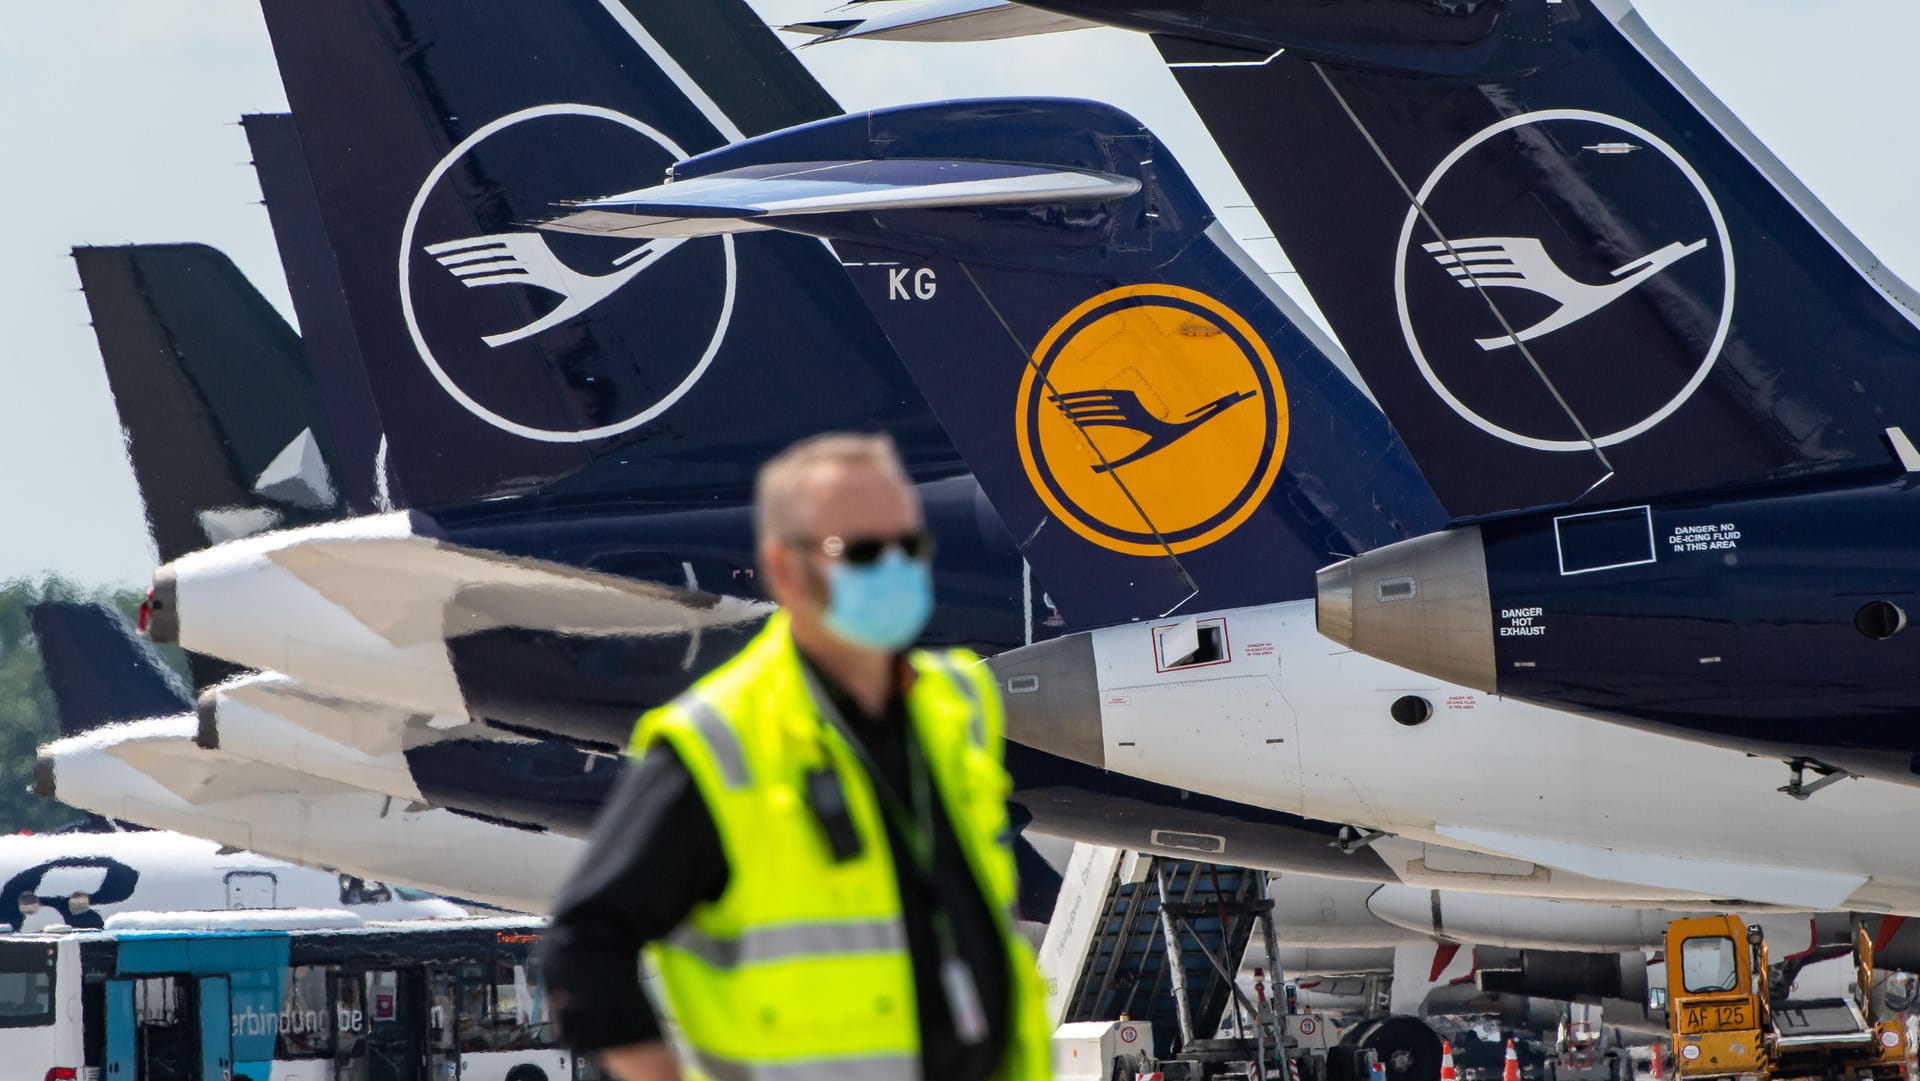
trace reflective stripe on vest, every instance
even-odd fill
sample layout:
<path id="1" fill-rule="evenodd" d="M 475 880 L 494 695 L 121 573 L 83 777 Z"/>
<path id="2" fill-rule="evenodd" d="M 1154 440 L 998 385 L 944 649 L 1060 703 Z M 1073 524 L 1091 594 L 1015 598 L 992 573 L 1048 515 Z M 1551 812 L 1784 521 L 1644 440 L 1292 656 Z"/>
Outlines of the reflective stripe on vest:
<path id="1" fill-rule="evenodd" d="M 698 694 L 688 694 L 677 703 L 688 715 L 697 731 L 710 749 L 721 772 L 723 781 L 731 788 L 742 789 L 750 785 L 751 779 L 738 735 L 716 707 Z"/>
<path id="2" fill-rule="evenodd" d="M 700 1072 L 714 1081 L 921 1081 L 920 1057 L 894 1055 L 826 1058 L 774 1063 L 749 1063 L 723 1058 L 694 1048 L 693 1054 Z"/>
<path id="3" fill-rule="evenodd" d="M 835 956 L 903 950 L 908 946 L 904 926 L 901 920 L 870 920 L 866 921 L 805 923 L 751 929 L 735 938 L 720 938 L 706 934 L 685 923 L 666 939 L 668 946 L 691 953 L 707 964 L 720 969 L 734 969 L 746 964 L 784 961 L 802 957 Z"/>

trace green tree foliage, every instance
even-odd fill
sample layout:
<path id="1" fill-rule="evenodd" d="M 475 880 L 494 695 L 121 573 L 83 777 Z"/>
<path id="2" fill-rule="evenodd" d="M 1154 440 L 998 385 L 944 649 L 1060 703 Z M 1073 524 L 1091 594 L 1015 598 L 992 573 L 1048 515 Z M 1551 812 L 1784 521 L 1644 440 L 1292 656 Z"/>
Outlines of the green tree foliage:
<path id="1" fill-rule="evenodd" d="M 18 581 L 0 583 L 0 834 L 52 829 L 84 817 L 80 812 L 57 802 L 36 797 L 31 790 L 39 745 L 59 737 L 57 714 L 31 627 L 29 608 L 41 599 L 94 601 L 112 604 L 131 617 L 141 600 L 136 593 L 89 590 L 57 578 L 37 583 Z M 168 662 L 182 666 L 176 650 Z"/>

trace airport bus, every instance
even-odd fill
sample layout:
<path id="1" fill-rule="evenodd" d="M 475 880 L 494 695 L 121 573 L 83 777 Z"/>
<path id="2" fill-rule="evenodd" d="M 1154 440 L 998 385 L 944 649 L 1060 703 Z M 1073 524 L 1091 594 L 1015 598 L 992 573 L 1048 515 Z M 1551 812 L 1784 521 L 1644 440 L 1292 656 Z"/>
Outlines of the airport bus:
<path id="1" fill-rule="evenodd" d="M 345 911 L 125 914 L 112 917 L 105 929 L 0 934 L 0 1077 L 48 1081 L 574 1081 L 599 1076 L 559 1046 L 533 953 L 545 926 L 540 920 L 504 919 L 373 923 Z"/>

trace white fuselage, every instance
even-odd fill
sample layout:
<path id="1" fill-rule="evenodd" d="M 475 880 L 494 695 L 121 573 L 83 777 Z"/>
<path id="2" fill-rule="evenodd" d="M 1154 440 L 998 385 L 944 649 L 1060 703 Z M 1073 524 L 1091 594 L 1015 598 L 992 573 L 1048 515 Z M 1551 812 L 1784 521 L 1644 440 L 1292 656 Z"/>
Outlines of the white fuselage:
<path id="1" fill-rule="evenodd" d="M 19 907 L 24 931 L 66 923 L 53 899 L 71 903 L 74 893 L 86 896 L 85 910 L 102 919 L 120 912 L 275 908 L 346 908 L 369 919 L 456 918 L 465 914 L 461 907 L 437 898 L 403 899 L 377 882 L 359 884 L 350 892 L 337 873 L 289 863 L 252 852 L 226 849 L 209 840 L 160 830 L 19 835 L 0 838 L 0 886 L 6 890 L 8 916 Z"/>
<path id="2" fill-rule="evenodd" d="M 1547 895 L 1556 871 L 1686 893 L 1803 908 L 1859 908 L 1920 914 L 1920 850 L 1892 842 L 1920 812 L 1920 790 L 1866 781 L 1841 783 L 1799 803 L 1777 792 L 1786 770 L 1776 762 L 1577 717 L 1453 686 L 1343 649 L 1315 632 L 1313 602 L 1303 601 L 1187 617 L 1224 627 L 1225 659 L 1210 665 L 1163 670 L 1154 634 L 1173 620 L 1093 631 L 1105 768 L 1210 795 L 1389 832 L 1373 847 L 1410 882 L 1435 883 L 1435 873 L 1463 889 Z M 1402 697 L 1422 698 L 1431 706 L 1431 718 L 1411 726 L 1394 721 L 1390 707 Z M 1500 858 L 1436 867 L 1443 849 L 1489 852 Z"/>

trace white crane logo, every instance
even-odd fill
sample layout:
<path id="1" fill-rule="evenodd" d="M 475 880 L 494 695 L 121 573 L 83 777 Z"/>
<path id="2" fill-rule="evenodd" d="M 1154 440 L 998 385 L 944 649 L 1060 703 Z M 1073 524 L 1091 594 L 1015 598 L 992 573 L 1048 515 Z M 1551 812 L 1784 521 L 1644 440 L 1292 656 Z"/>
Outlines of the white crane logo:
<path id="1" fill-rule="evenodd" d="M 1621 298 L 1681 258 L 1704 249 L 1708 242 L 1703 238 L 1690 243 L 1675 242 L 1611 270 L 1612 281 L 1594 286 L 1571 278 L 1554 261 L 1537 237 L 1479 237 L 1461 240 L 1430 242 L 1421 247 L 1464 288 L 1514 288 L 1534 292 L 1555 301 L 1560 307 L 1546 317 L 1526 328 L 1515 328 L 1514 333 L 1475 340 L 1486 351 L 1513 346 L 1578 322 Z"/>
<path id="2" fill-rule="evenodd" d="M 733 238 L 652 240 L 626 249 L 612 248 L 601 270 L 570 265 L 555 252 L 547 237 L 531 228 L 419 244 L 416 236 L 424 207 L 450 171 L 486 140 L 514 126 L 553 117 L 572 117 L 607 122 L 656 144 L 671 162 L 688 156 L 678 144 L 651 125 L 611 109 L 583 104 L 552 104 L 516 111 L 484 125 L 453 147 L 425 177 L 410 208 L 400 241 L 398 276 L 403 315 L 416 350 L 439 385 L 465 409 L 492 426 L 527 439 L 563 443 L 599 440 L 626 433 L 662 415 L 699 382 L 721 348 L 731 321 L 736 296 L 737 265 Z M 577 431 L 540 427 L 520 422 L 481 402 L 462 387 L 430 343 L 415 307 L 413 277 L 415 256 L 424 255 L 431 273 L 446 272 L 470 290 L 511 286 L 559 297 L 557 305 L 517 327 L 474 335 L 489 350 L 499 350 L 578 320 L 621 295 L 624 289 L 682 245 L 717 243 L 724 255 L 724 282 L 714 283 L 722 292 L 717 320 L 704 350 L 697 359 L 677 356 L 658 359 L 677 368 L 692 361 L 691 367 L 671 390 L 632 414 Z M 449 332 L 435 325 L 441 347 L 448 350 Z M 453 342 L 472 331 L 454 327 Z M 503 353 L 501 363 L 515 362 Z"/>
<path id="3" fill-rule="evenodd" d="M 610 271 L 597 275 L 578 272 L 561 261 L 553 252 L 544 235 L 533 231 L 487 235 L 427 245 L 424 250 L 469 288 L 502 285 L 520 285 L 558 294 L 563 302 L 542 317 L 514 330 L 483 336 L 482 341 L 495 348 L 528 338 L 582 315 L 617 292 L 665 254 L 686 241 L 680 239 L 654 240 L 636 247 L 612 260 Z"/>
<path id="4" fill-rule="evenodd" d="M 1436 396 L 1468 424 L 1503 441 L 1538 451 L 1580 453 L 1633 440 L 1672 416 L 1703 385 L 1725 346 L 1734 307 L 1736 266 L 1724 214 L 1698 172 L 1671 145 L 1639 125 L 1591 110 L 1553 109 L 1515 115 L 1489 125 L 1460 143 L 1435 166 L 1406 209 L 1395 258 L 1394 297 L 1402 335 L 1417 370 Z M 1523 178 L 1558 200 L 1569 233 L 1612 246 L 1617 265 L 1570 270 L 1547 249 L 1535 200 L 1486 199 L 1482 164 L 1500 170 L 1527 169 Z M 1558 380 L 1559 386 L 1583 382 L 1588 397 L 1569 392 L 1565 406 L 1582 419 L 1593 440 L 1564 437 L 1565 411 L 1533 413 L 1499 387 L 1507 377 L 1496 359 L 1521 355 L 1531 362 L 1512 369 L 1512 379 L 1537 380 L 1541 370 L 1589 374 L 1602 359 L 1612 364 L 1607 401 L 1594 401 L 1593 378 Z M 1588 321 L 1649 286 L 1663 289 L 1653 317 L 1681 329 L 1668 338 L 1634 338 L 1617 322 L 1600 325 Z M 1624 217 L 1636 206 L 1658 206 L 1678 235 L 1659 236 L 1660 225 Z M 1450 299 L 1465 296 L 1433 279 L 1435 265 L 1476 298 L 1471 312 Z M 1471 338 L 1461 329 L 1497 322 L 1499 334 Z M 1523 214 L 1521 228 L 1498 227 L 1509 206 Z"/>

